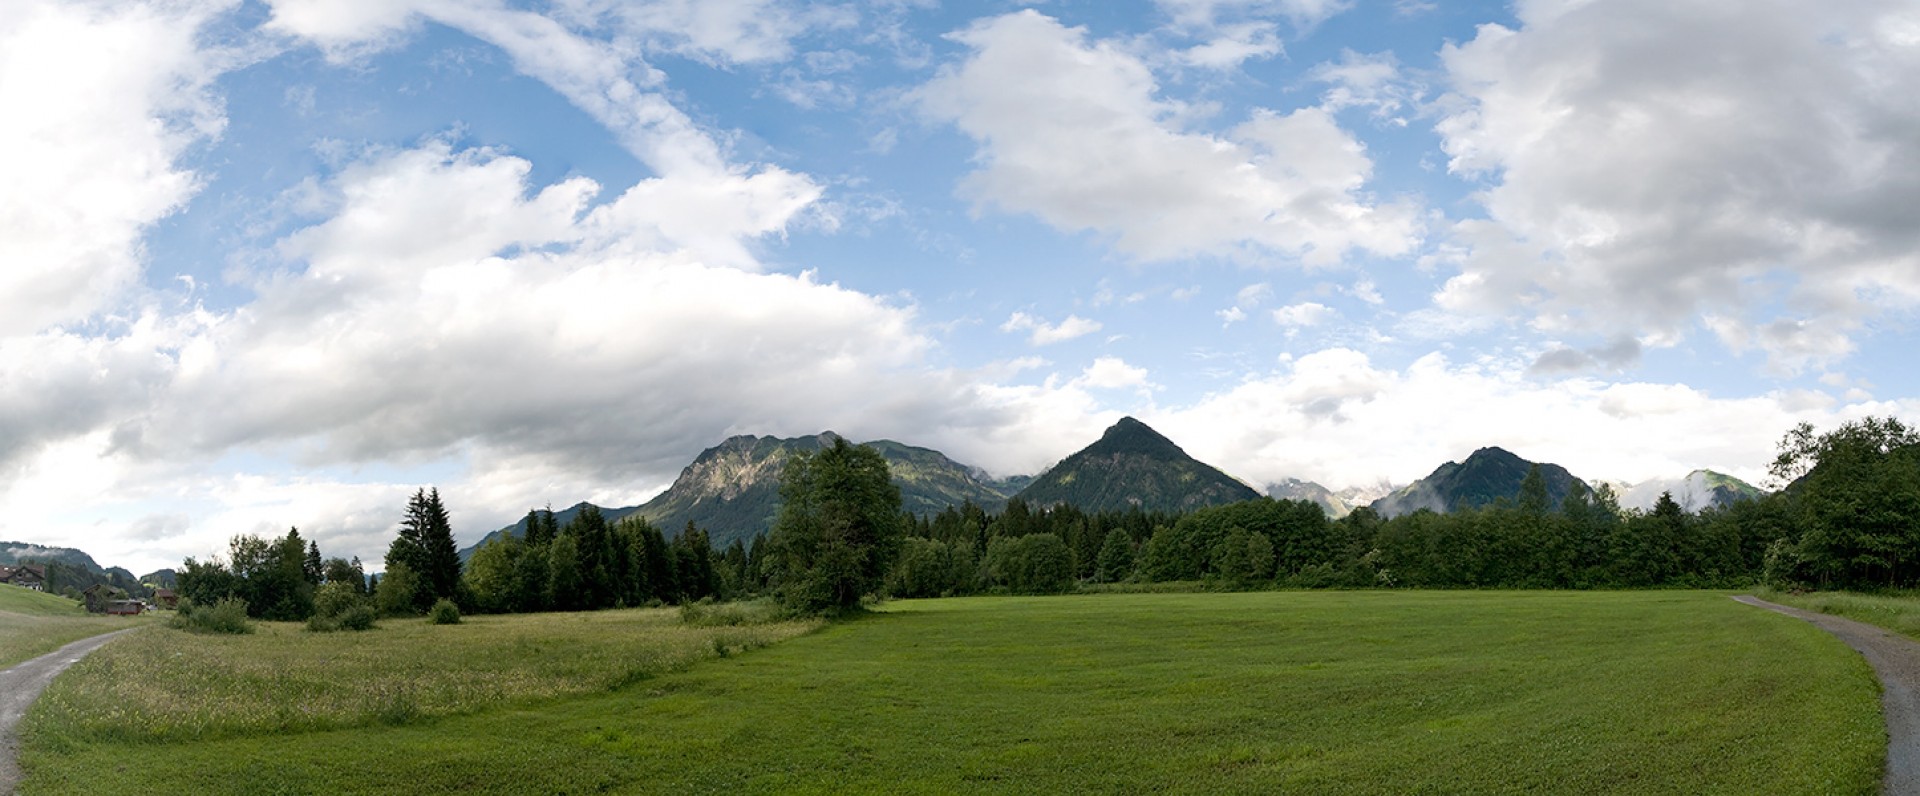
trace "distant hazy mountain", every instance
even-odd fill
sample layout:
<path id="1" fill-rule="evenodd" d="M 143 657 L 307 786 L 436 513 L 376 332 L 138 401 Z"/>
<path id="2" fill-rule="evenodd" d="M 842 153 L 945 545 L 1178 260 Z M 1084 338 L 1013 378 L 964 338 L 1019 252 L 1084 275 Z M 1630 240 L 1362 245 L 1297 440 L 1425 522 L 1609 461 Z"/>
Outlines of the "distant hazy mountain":
<path id="1" fill-rule="evenodd" d="M 796 452 L 817 452 L 838 437 L 832 431 L 813 436 L 787 439 L 744 435 L 732 437 L 704 451 L 684 469 L 671 487 L 641 506 L 601 510 L 610 520 L 637 514 L 647 519 L 671 537 L 678 534 L 690 521 L 708 533 L 714 545 L 724 547 L 736 539 L 747 541 L 771 528 L 778 511 L 780 478 L 787 460 Z M 1003 507 L 1011 490 L 1005 481 L 994 481 L 981 470 L 957 463 L 937 451 L 885 440 L 866 443 L 887 459 L 894 483 L 901 489 L 903 510 L 926 515 L 969 500 L 993 512 Z M 524 536 L 524 520 L 495 532 L 461 553 L 464 560 L 481 545 L 504 534 Z M 555 514 L 562 527 L 585 503 Z"/>
<path id="2" fill-rule="evenodd" d="M 108 570 L 99 565 L 89 554 L 75 548 L 51 547 L 24 542 L 0 542 L 0 565 L 10 565 L 25 561 L 39 563 L 56 562 L 89 573 L 104 581 L 108 579 Z"/>
<path id="3" fill-rule="evenodd" d="M 1709 507 L 1725 507 L 1741 500 L 1756 499 L 1764 495 L 1764 491 L 1737 478 L 1709 470 L 1695 470 L 1684 477 L 1651 480 L 1634 485 L 1620 493 L 1619 504 L 1626 509 L 1652 510 L 1662 492 L 1670 493 L 1675 501 L 1687 512 L 1697 512 Z"/>
<path id="4" fill-rule="evenodd" d="M 1267 496 L 1277 499 L 1308 501 L 1319 504 L 1330 518 L 1337 519 L 1349 514 L 1354 506 L 1339 494 L 1317 483 L 1293 478 L 1289 478 L 1267 485 Z"/>
<path id="5" fill-rule="evenodd" d="M 0 565 L 9 565 L 27 561 L 38 563 L 58 563 L 71 572 L 84 573 L 78 580 L 109 584 L 136 593 L 142 593 L 139 587 L 140 582 L 130 571 L 120 567 L 103 567 L 84 551 L 72 548 L 46 546 L 27 542 L 10 542 L 0 541 Z M 82 584 L 70 583 L 78 588 Z"/>
<path id="6" fill-rule="evenodd" d="M 1105 431 L 1101 439 L 1061 461 L 1027 486 L 1016 496 L 1036 506 L 1068 504 L 1087 511 L 1124 510 L 1134 506 L 1149 510 L 1186 510 L 1256 499 L 1261 495 L 1250 487 L 1187 455 L 1181 448 L 1140 421 L 1127 416 Z"/>
<path id="7" fill-rule="evenodd" d="M 1395 517 L 1426 508 L 1443 513 L 1459 508 L 1480 508 L 1503 498 L 1511 500 L 1518 496 L 1521 484 L 1533 463 L 1496 446 L 1477 450 L 1463 462 L 1443 464 L 1431 474 L 1374 502 L 1371 506 L 1384 517 Z M 1542 463 L 1540 467 L 1551 505 L 1557 507 L 1578 479 L 1558 465 Z"/>

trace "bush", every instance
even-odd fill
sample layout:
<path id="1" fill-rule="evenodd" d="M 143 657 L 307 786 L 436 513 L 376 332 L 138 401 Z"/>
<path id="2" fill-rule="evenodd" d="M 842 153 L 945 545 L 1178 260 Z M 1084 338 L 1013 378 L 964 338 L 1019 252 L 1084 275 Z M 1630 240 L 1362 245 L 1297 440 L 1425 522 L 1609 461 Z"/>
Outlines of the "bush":
<path id="1" fill-rule="evenodd" d="M 452 600 L 445 598 L 440 598 L 432 607 L 429 612 L 429 617 L 432 624 L 441 625 L 459 624 L 461 620 L 460 610 Z"/>
<path id="2" fill-rule="evenodd" d="M 168 621 L 169 627 L 195 633 L 247 634 L 254 631 L 248 618 L 246 600 L 230 597 L 220 600 L 212 606 L 198 606 L 189 599 L 182 599 L 174 615 Z"/>
<path id="3" fill-rule="evenodd" d="M 350 584 L 342 582 L 333 582 L 323 585 L 318 591 L 315 598 L 316 613 L 308 620 L 307 629 L 316 632 L 329 632 L 343 630 L 363 631 L 373 629 L 378 613 L 369 600 Z"/>

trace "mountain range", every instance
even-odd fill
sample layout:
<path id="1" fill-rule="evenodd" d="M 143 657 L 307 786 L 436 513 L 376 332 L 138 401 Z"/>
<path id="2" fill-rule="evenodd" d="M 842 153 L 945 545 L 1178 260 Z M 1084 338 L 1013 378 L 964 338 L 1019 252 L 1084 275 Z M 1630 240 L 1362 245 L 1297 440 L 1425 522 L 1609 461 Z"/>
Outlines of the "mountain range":
<path id="1" fill-rule="evenodd" d="M 1014 496 L 1037 507 L 1070 504 L 1087 511 L 1138 509 L 1180 511 L 1259 498 L 1256 490 L 1187 455 L 1179 446 L 1130 416 L 1110 427 L 1098 440 L 1035 477 L 993 478 L 981 469 L 957 463 L 940 452 L 884 439 L 866 443 L 886 458 L 905 511 L 925 516 L 968 501 L 996 513 Z M 610 520 L 639 515 L 673 536 L 690 522 L 706 531 L 717 547 L 743 541 L 770 530 L 778 512 L 780 477 L 787 460 L 796 453 L 819 451 L 839 435 L 827 431 L 815 436 L 792 438 L 736 436 L 702 452 L 684 469 L 671 487 L 640 506 L 600 509 Z M 515 524 L 495 531 L 460 553 L 463 561 L 483 544 L 506 535 L 525 536 L 525 518 Z M 581 503 L 554 514 L 562 526 L 589 504 Z"/>
<path id="2" fill-rule="evenodd" d="M 793 438 L 743 435 L 732 437 L 698 455 L 665 491 L 637 507 L 600 508 L 610 521 L 635 515 L 645 518 L 670 536 L 677 534 L 690 522 L 706 531 L 714 545 L 724 547 L 736 540 L 746 542 L 770 529 L 778 512 L 780 481 L 787 460 L 798 452 L 817 452 L 840 436 L 830 431 L 813 436 Z M 887 459 L 894 483 L 901 489 L 903 510 L 925 515 L 970 501 L 990 511 L 1000 511 L 1010 496 L 1031 479 L 994 479 L 982 470 L 957 463 L 940 452 L 888 440 L 865 442 Z M 463 561 L 482 545 L 504 535 L 525 536 L 525 518 L 514 525 L 495 531 L 460 553 Z M 588 504 L 582 503 L 555 513 L 556 522 L 563 526 Z"/>

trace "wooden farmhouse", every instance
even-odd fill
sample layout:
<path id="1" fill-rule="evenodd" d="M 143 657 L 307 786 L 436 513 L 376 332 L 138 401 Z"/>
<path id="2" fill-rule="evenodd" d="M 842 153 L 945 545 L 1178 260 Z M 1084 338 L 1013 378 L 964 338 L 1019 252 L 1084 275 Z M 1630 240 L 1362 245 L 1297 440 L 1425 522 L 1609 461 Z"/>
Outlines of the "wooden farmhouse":
<path id="1" fill-rule="evenodd" d="M 45 591 L 46 575 L 45 565 L 19 564 L 21 565 L 0 565 L 0 583 L 14 585 L 39 591 Z"/>

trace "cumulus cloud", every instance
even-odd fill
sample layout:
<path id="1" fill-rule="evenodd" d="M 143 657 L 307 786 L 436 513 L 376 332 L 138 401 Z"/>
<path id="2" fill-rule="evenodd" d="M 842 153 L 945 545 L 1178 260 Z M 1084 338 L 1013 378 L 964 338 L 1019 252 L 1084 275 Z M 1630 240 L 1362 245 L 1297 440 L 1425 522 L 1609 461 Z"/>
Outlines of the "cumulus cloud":
<path id="1" fill-rule="evenodd" d="M 1638 363 L 1642 350 L 1641 342 L 1629 336 L 1623 336 L 1605 345 L 1584 349 L 1577 349 L 1562 345 L 1551 348 L 1538 356 L 1528 370 L 1531 375 L 1549 375 L 1571 373 L 1597 368 L 1603 368 L 1616 371 L 1628 368 Z"/>
<path id="2" fill-rule="evenodd" d="M 1732 348 L 1759 347 L 1786 372 L 1846 355 L 1869 318 L 1920 303 L 1920 234 L 1907 209 L 1920 205 L 1920 103 L 1900 88 L 1920 78 L 1920 50 L 1899 33 L 1914 28 L 1914 8 L 1892 0 L 1816 6 L 1779 0 L 1672 3 L 1634 0 L 1610 3 L 1529 2 L 1518 5 L 1519 29 L 1484 24 L 1472 40 L 1445 48 L 1441 58 L 1452 90 L 1438 128 L 1454 174 L 1489 180 L 1483 195 L 1487 219 L 1462 222 L 1454 229 L 1459 273 L 1435 297 L 1444 309 L 1525 316 L 1541 329 L 1608 336 L 1629 332 L 1673 337 L 1688 332 L 1702 315 L 1721 318 L 1711 329 Z"/>
<path id="3" fill-rule="evenodd" d="M 1095 232 L 1111 238 L 1117 249 L 1141 260 L 1163 260 L 1196 255 L 1277 254 L 1315 265 L 1334 264 L 1354 250 L 1389 256 L 1408 253 L 1421 235 L 1417 215 L 1409 205 L 1376 203 L 1362 192 L 1373 167 L 1360 144 L 1319 107 L 1283 112 L 1259 110 L 1223 136 L 1181 129 L 1182 106 L 1161 97 L 1151 68 L 1123 48 L 1030 10 L 981 21 L 951 36 L 972 53 L 916 92 L 921 107 L 934 118 L 953 123 L 978 143 L 980 168 L 964 179 L 960 192 L 979 206 L 1032 214 L 1062 230 Z"/>
<path id="4" fill-rule="evenodd" d="M 1559 463 L 1582 477 L 1633 481 L 1676 476 L 1704 466 L 1760 483 L 1780 435 L 1801 420 L 1825 429 L 1868 414 L 1909 416 L 1920 410 L 1920 401 L 1841 403 L 1824 394 L 1788 390 L 1747 397 L 1722 397 L 1686 384 L 1574 378 L 1544 381 L 1528 377 L 1523 369 L 1453 361 L 1435 352 L 1402 367 L 1386 367 L 1361 352 L 1336 348 L 1307 354 L 1184 407 L 1165 407 L 1140 415 L 1195 455 L 1257 484 L 1298 476 L 1335 488 L 1374 483 L 1383 476 L 1403 485 L 1483 446 L 1498 445 L 1533 460 Z"/>
<path id="5" fill-rule="evenodd" d="M 1086 368 L 1079 380 L 1084 385 L 1097 388 L 1112 389 L 1131 387 L 1150 387 L 1147 369 L 1130 365 L 1118 357 L 1098 357 L 1091 365 Z"/>
<path id="6" fill-rule="evenodd" d="M 234 57 L 198 45 L 202 27 L 232 4 L 227 2 L 80 4 L 25 2 L 10 5 L 0 39 L 0 140 L 0 217 L 0 335 L 23 334 L 85 319 L 120 300 L 141 275 L 140 238 L 151 225 L 181 208 L 198 187 L 199 177 L 175 163 L 189 147 L 220 134 L 226 118 L 208 87 Z"/>
<path id="7" fill-rule="evenodd" d="M 914 361 L 927 343 L 912 327 L 912 311 L 802 276 L 759 274 L 705 264 L 681 249 L 607 245 L 597 213 L 620 211 L 621 201 L 584 215 L 584 201 L 597 187 L 580 177 L 533 191 L 527 186 L 528 162 L 484 151 L 452 152 L 438 145 L 392 154 L 345 170 L 325 188 L 338 205 L 326 220 L 289 236 L 279 248 L 303 267 L 264 280 L 257 301 L 208 326 L 181 355 L 178 374 L 159 409 L 123 433 L 151 448 L 219 451 L 230 447 L 296 441 L 318 462 L 433 456 L 475 438 L 509 450 L 566 451 L 583 470 L 616 467 L 639 449 L 685 449 L 677 434 L 713 435 L 739 418 L 768 415 L 771 401 L 849 417 L 867 403 L 851 384 Z M 661 410 L 678 415 L 674 423 L 658 423 Z M 750 378 L 715 378 L 726 371 Z M 199 408 L 225 407 L 217 416 Z"/>
<path id="8" fill-rule="evenodd" d="M 1036 346 L 1048 345 L 1080 337 L 1100 330 L 1103 326 L 1099 322 L 1071 315 L 1057 324 L 1050 324 L 1043 319 L 1024 312 L 1014 312 L 999 329 L 1006 332 L 1031 331 L 1030 342 Z"/>

